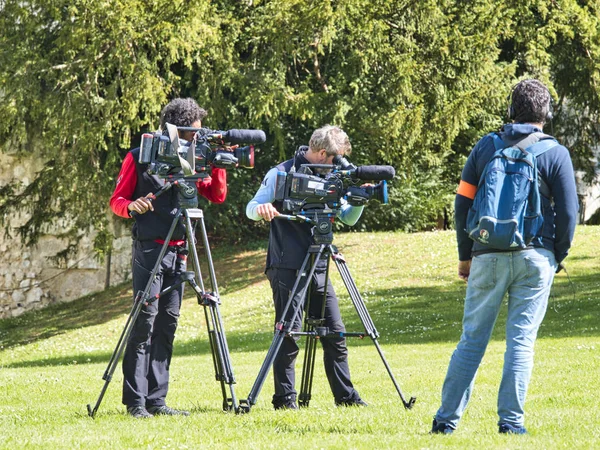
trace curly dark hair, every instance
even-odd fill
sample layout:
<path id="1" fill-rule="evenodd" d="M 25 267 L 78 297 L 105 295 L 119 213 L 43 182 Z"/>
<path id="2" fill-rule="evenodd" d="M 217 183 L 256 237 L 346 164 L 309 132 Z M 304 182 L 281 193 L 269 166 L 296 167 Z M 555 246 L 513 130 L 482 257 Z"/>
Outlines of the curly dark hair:
<path id="1" fill-rule="evenodd" d="M 169 102 L 161 111 L 160 126 L 164 131 L 167 122 L 168 123 L 183 127 L 190 127 L 194 122 L 203 120 L 207 115 L 207 111 L 201 108 L 193 98 L 176 98 Z"/>
<path id="2" fill-rule="evenodd" d="M 548 89 L 541 81 L 534 79 L 528 79 L 520 82 L 513 88 L 510 98 L 509 113 L 510 118 L 516 122 L 525 123 L 545 123 L 551 111 L 551 97 Z"/>

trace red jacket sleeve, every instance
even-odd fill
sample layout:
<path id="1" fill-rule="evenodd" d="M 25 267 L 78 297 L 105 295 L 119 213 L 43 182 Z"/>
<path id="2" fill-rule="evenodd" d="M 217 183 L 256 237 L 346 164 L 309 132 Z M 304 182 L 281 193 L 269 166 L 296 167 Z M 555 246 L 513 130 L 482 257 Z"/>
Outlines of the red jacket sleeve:
<path id="1" fill-rule="evenodd" d="M 132 198 L 134 193 L 137 181 L 137 174 L 135 166 L 135 162 L 131 153 L 128 153 L 124 160 L 117 180 L 115 189 L 110 199 L 109 204 L 113 212 L 120 217 L 130 218 L 128 206 L 133 200 Z"/>
<path id="2" fill-rule="evenodd" d="M 214 203 L 222 203 L 225 201 L 227 193 L 226 174 L 226 170 L 224 169 L 212 167 L 211 176 L 198 181 L 197 183 L 199 194 Z"/>

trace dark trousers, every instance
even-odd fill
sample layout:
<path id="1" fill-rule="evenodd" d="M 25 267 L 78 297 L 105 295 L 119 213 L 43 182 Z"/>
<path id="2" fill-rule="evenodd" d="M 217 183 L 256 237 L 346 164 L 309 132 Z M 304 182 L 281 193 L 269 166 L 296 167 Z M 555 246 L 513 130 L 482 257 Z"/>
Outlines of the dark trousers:
<path id="1" fill-rule="evenodd" d="M 124 377 L 122 403 L 128 406 L 161 406 L 165 404 L 169 381 L 169 369 L 173 347 L 173 342 L 180 310 L 183 291 L 183 284 L 174 290 L 149 304 L 143 306 L 137 319 L 126 347 L 123 359 L 123 373 Z M 132 256 L 132 272 L 134 294 L 145 289 L 160 252 L 161 244 L 151 241 L 134 241 Z M 180 254 L 182 248 L 170 247 L 160 263 L 157 275 L 152 283 L 149 294 L 151 298 L 161 291 L 179 281 L 177 276 L 186 270 L 185 255 Z"/>
<path id="2" fill-rule="evenodd" d="M 327 337 L 319 339 L 323 347 L 325 372 L 332 392 L 336 402 L 340 402 L 359 398 L 350 379 L 350 374 L 347 359 L 347 351 L 345 338 L 335 337 Z M 273 404 L 277 406 L 296 398 L 294 364 L 299 351 L 297 343 L 298 337 L 285 336 L 273 364 L 275 391 L 273 398 Z M 272 287 L 275 310 L 276 314 L 275 321 L 279 321 L 294 285 L 298 271 L 294 270 L 269 268 L 266 273 Z M 342 332 L 346 330 L 342 321 L 337 298 L 330 280 L 327 286 L 327 292 L 324 312 L 325 326 L 334 332 Z M 326 275 L 324 270 L 317 270 L 311 279 L 310 293 L 309 318 L 321 318 Z M 303 304 L 293 322 L 292 332 L 301 330 Z M 291 321 L 294 308 L 298 300 L 297 296 L 288 309 L 286 321 Z"/>

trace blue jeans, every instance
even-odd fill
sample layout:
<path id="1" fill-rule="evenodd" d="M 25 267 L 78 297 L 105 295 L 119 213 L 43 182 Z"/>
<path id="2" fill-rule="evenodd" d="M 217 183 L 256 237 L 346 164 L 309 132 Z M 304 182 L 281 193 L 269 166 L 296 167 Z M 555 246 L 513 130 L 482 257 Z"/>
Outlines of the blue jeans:
<path id="1" fill-rule="evenodd" d="M 503 373 L 498 396 L 498 407 L 499 423 L 506 423 L 520 427 L 524 425 L 524 403 L 533 365 L 534 345 L 538 330 L 546 311 L 550 291 L 557 265 L 553 252 L 541 248 L 520 251 L 484 254 L 473 258 L 467 288 L 463 320 L 463 333 L 450 362 L 442 390 L 442 404 L 435 417 L 438 423 L 445 423 L 456 428 L 470 398 L 476 373 L 487 346 L 504 297 L 508 292 L 508 311 L 506 327 L 506 346 Z"/>

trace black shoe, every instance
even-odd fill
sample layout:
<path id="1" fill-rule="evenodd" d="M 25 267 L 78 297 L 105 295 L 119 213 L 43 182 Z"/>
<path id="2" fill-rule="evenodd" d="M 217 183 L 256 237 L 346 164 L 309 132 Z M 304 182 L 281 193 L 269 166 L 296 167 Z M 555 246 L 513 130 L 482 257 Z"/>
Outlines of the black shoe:
<path id="1" fill-rule="evenodd" d="M 149 418 L 153 417 L 153 414 L 149 413 L 147 410 L 144 406 L 133 406 L 127 408 L 127 413 L 131 416 L 138 419 L 141 418 Z"/>
<path id="2" fill-rule="evenodd" d="M 499 433 L 504 434 L 527 434 L 527 430 L 523 427 L 515 426 L 510 424 L 504 423 L 503 423 L 499 425 Z"/>
<path id="3" fill-rule="evenodd" d="M 295 401 L 289 401 L 282 403 L 278 404 L 274 404 L 274 408 L 275 410 L 286 409 L 296 410 L 299 408 L 298 407 Z"/>
<path id="4" fill-rule="evenodd" d="M 360 398 L 356 398 L 356 399 L 337 401 L 335 402 L 336 406 L 352 406 L 363 407 L 368 406 L 368 404 Z"/>
<path id="5" fill-rule="evenodd" d="M 188 416 L 191 414 L 187 411 L 183 410 L 179 410 L 171 408 L 165 405 L 161 406 L 152 406 L 147 408 L 147 411 L 153 415 L 159 415 L 180 416 Z"/>
<path id="6" fill-rule="evenodd" d="M 432 428 L 430 434 L 451 434 L 453 433 L 455 429 L 450 425 L 445 423 L 438 423 L 436 419 L 433 419 Z"/>
<path id="7" fill-rule="evenodd" d="M 284 396 L 274 396 L 272 402 L 275 410 L 286 409 L 297 410 L 298 408 L 296 401 L 296 396 L 292 394 Z"/>

